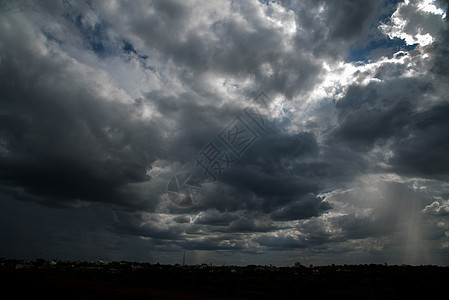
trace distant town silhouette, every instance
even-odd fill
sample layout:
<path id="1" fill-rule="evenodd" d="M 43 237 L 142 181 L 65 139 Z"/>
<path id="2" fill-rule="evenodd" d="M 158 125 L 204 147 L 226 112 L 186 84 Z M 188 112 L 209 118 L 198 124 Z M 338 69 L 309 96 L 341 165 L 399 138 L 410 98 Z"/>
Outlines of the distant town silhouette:
<path id="1" fill-rule="evenodd" d="M 436 295 L 449 278 L 449 267 L 430 265 L 417 266 L 378 264 L 350 265 L 305 266 L 298 262 L 290 267 L 278 267 L 270 265 L 226 266 L 214 266 L 210 264 L 188 265 L 175 264 L 171 265 L 142 262 L 115 261 L 111 262 L 99 261 L 92 262 L 73 260 L 50 260 L 38 259 L 32 260 L 0 259 L 0 276 L 4 294 L 10 292 L 17 297 L 27 297 L 53 299 L 100 299 L 104 298 L 121 299 L 137 298 L 162 299 L 285 299 L 311 297 L 332 297 L 348 299 L 360 298 L 369 299 L 397 299 L 414 296 L 415 297 Z"/>

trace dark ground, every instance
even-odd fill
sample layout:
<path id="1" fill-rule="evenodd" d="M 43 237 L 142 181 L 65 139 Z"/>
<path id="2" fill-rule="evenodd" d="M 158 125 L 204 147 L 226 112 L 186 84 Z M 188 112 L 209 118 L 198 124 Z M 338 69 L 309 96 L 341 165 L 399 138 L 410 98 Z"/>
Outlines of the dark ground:
<path id="1" fill-rule="evenodd" d="M 202 265 L 194 266 L 176 266 L 142 263 L 120 262 L 105 263 L 101 262 L 57 261 L 50 262 L 42 260 L 29 261 L 7 260 L 3 259 L 0 263 L 0 282 L 2 294 L 11 292 L 14 298 L 23 297 L 35 299 L 208 299 L 304 299 L 316 298 L 347 299 L 402 299 L 410 297 L 432 297 L 444 292 L 449 280 L 449 267 L 425 266 L 356 265 L 309 267 L 300 266 L 294 267 L 278 267 L 256 266 L 238 267 L 230 266 L 222 267 Z"/>

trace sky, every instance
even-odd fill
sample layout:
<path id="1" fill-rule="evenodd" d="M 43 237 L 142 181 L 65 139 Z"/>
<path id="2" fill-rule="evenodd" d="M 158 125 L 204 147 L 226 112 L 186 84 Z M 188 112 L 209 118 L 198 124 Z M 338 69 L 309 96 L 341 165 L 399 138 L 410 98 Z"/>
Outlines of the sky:
<path id="1" fill-rule="evenodd" d="M 0 257 L 158 262 L 166 264 L 182 263 L 184 250 L 187 264 L 240 265 L 248 264 L 290 266 L 297 262 L 307 265 L 383 263 L 420 265 L 425 264 L 449 265 L 449 31 L 446 13 L 449 2 L 425 0 L 388 1 L 382 0 L 192 1 L 66 1 L 0 1 Z"/>

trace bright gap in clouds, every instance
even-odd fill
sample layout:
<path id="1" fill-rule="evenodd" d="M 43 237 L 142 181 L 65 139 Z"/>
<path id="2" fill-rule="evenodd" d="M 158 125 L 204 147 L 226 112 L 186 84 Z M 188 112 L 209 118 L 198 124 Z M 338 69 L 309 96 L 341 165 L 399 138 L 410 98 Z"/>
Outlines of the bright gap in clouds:
<path id="1" fill-rule="evenodd" d="M 423 0 L 422 2 L 418 4 L 418 9 L 424 11 L 424 12 L 428 12 L 436 15 L 440 15 L 444 20 L 446 17 L 446 12 L 441 8 L 436 6 L 435 3 L 437 1 L 431 0 Z"/>
<path id="2" fill-rule="evenodd" d="M 399 3 L 397 10 L 394 13 L 391 18 L 391 24 L 382 24 L 378 27 L 391 38 L 396 38 L 404 39 L 408 45 L 418 44 L 421 46 L 428 46 L 434 41 L 433 32 L 425 32 L 429 29 L 433 31 L 435 29 L 428 26 L 426 29 L 426 20 L 431 19 L 427 15 L 432 15 L 441 16 L 442 20 L 446 18 L 446 13 L 435 5 L 436 1 L 429 0 L 419 1 L 414 1 L 406 0 L 402 3 Z M 416 8 L 416 13 L 412 16 L 418 20 L 416 27 L 409 25 L 415 21 L 411 18 L 402 16 L 402 11 L 406 11 L 415 8 Z"/>

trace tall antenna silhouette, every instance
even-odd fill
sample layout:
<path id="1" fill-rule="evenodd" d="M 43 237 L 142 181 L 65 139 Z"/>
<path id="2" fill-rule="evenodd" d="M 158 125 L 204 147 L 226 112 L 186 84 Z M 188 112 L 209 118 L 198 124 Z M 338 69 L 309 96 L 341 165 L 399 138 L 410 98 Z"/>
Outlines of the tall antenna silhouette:
<path id="1" fill-rule="evenodd" d="M 185 266 L 185 252 L 184 250 L 183 261 L 182 266 Z"/>

